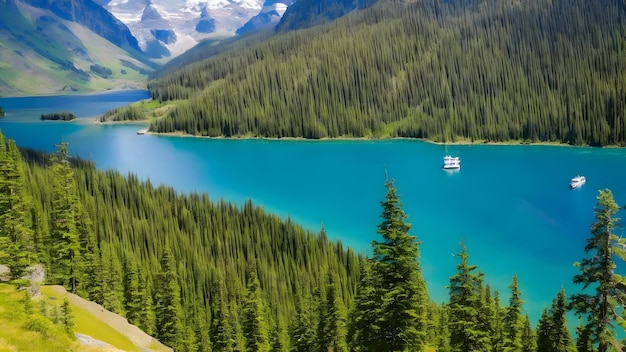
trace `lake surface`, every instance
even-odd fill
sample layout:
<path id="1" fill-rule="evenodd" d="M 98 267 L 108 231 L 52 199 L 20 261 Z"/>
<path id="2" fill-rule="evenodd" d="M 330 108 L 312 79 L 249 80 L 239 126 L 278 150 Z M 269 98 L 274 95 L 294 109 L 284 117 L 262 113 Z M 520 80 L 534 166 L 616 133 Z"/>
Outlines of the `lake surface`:
<path id="1" fill-rule="evenodd" d="M 626 204 L 626 149 L 540 146 L 496 146 L 492 145 L 444 146 L 411 140 L 375 141 L 290 141 L 209 139 L 137 135 L 140 125 L 93 125 L 94 117 L 109 109 L 150 97 L 146 91 L 124 91 L 97 95 L 15 98 L 0 99 L 0 104 L 9 115 L 0 121 L 1 131 L 20 146 L 52 151 L 62 139 L 68 142 L 71 154 L 93 159 L 99 169 L 113 168 L 125 173 L 132 172 L 155 183 L 168 184 L 183 192 L 197 191 L 206 192 L 214 199 L 223 198 L 240 204 L 248 199 L 272 212 L 286 216 L 316 231 L 323 225 L 331 238 L 336 238 L 360 252 L 367 253 L 371 241 L 377 238 L 376 227 L 380 220 L 380 201 L 384 199 L 386 174 L 394 180 L 415 235 L 421 242 L 421 261 L 431 297 L 436 301 L 448 300 L 448 279 L 455 271 L 460 241 L 465 241 L 470 255 L 470 263 L 478 265 L 489 283 L 500 291 L 503 304 L 508 304 L 509 293 L 508 286 L 514 273 L 518 275 L 526 309 L 535 323 L 562 285 L 570 293 L 575 292 L 571 280 L 576 271 L 572 264 L 583 257 L 598 189 L 608 188 L 612 190 L 618 203 Z M 457 174 L 441 171 L 442 157 L 447 153 L 461 156 L 462 168 Z M 39 121 L 40 113 L 71 111 L 80 118 L 72 122 Z M 569 190 L 568 181 L 578 174 L 586 175 L 588 182 L 581 189 Z"/>

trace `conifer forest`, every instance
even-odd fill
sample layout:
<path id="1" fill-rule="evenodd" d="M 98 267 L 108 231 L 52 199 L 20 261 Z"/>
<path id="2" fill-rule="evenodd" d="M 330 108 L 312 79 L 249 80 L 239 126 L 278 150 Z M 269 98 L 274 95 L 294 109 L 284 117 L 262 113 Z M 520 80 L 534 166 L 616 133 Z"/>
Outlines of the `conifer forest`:
<path id="1" fill-rule="evenodd" d="M 514 273 L 507 293 L 492 289 L 462 243 L 457 249 L 458 265 L 449 282 L 449 297 L 443 300 L 430 298 L 420 265 L 420 243 L 407 219 L 392 179 L 385 181 L 386 195 L 381 201 L 380 222 L 370 256 L 360 255 L 319 233 L 312 233 L 289 221 L 267 213 L 249 202 L 239 207 L 224 201 L 213 201 L 205 194 L 181 194 L 166 186 L 155 187 L 148 181 L 140 181 L 136 176 L 96 170 L 93 163 L 69 157 L 66 143 L 60 143 L 54 155 L 17 148 L 14 141 L 0 137 L 0 260 L 8 265 L 16 283 L 31 264 L 40 263 L 46 268 L 47 284 L 62 285 L 68 290 L 116 312 L 176 351 L 313 351 L 621 351 L 619 333 L 624 326 L 623 305 L 626 298 L 626 280 L 616 272 L 626 258 L 625 241 L 614 233 L 619 224 L 617 205 L 609 189 L 598 191 L 595 219 L 573 282 L 579 284 L 578 292 L 555 292 L 551 306 L 545 309 L 537 325 L 531 324 L 524 308 L 524 296 Z M 569 331 L 566 313 L 572 311 L 579 319 L 577 331 Z"/>
<path id="2" fill-rule="evenodd" d="M 625 145 L 626 63 L 625 46 L 626 26 L 626 5 L 620 0 L 489 0 L 420 0 L 416 1 L 378 1 L 329 23 L 305 29 L 277 33 L 269 39 L 243 41 L 245 46 L 228 43 L 224 51 L 208 48 L 193 49 L 155 74 L 149 84 L 153 99 L 161 101 L 182 101 L 164 118 L 152 122 L 151 130 L 155 132 L 183 132 L 191 135 L 327 138 L 353 137 L 376 138 L 400 137 L 423 138 L 440 142 L 475 141 L 557 142 L 578 145 Z"/>

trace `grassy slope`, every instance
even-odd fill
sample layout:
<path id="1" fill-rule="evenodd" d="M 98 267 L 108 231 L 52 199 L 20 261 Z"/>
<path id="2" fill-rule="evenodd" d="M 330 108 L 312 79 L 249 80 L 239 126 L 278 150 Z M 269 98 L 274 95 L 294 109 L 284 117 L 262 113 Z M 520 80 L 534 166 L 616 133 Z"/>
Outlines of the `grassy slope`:
<path id="1" fill-rule="evenodd" d="M 36 312 L 28 316 L 25 313 L 23 304 L 19 301 L 25 296 L 21 292 L 17 292 L 14 286 L 6 284 L 0 284 L 0 352 L 11 351 L 54 352 L 58 351 L 62 352 L 74 350 L 78 347 L 77 343 L 71 340 L 63 331 L 60 327 L 56 326 L 49 322 L 45 327 L 47 336 L 39 332 L 27 330 L 24 325 L 30 320 L 41 318 L 45 322 L 45 318 Z M 38 310 L 35 302 L 33 310 Z"/>
<path id="2" fill-rule="evenodd" d="M 76 23 L 62 20 L 42 9 L 37 9 L 21 4 L 19 13 L 0 1 L 0 77 L 0 95 L 38 94 L 60 92 L 68 89 L 82 91 L 101 90 L 134 87 L 144 87 L 146 75 L 135 70 L 122 65 L 121 59 L 133 62 L 140 67 L 147 68 L 137 60 L 131 57 L 123 50 Z M 96 63 L 109 68 L 113 71 L 112 77 L 105 79 L 91 73 L 87 79 L 63 64 L 70 63 L 77 69 L 88 73 L 90 65 Z M 42 15 L 52 20 L 41 21 Z M 122 69 L 127 73 L 122 75 Z"/>
<path id="3" fill-rule="evenodd" d="M 93 338 L 107 343 L 119 349 L 132 352 L 137 351 L 147 351 L 151 349 L 158 352 L 171 352 L 171 349 L 164 346 L 148 336 L 140 336 L 140 330 L 126 323 L 126 320 L 104 309 L 100 306 L 92 302 L 87 301 L 75 295 L 66 293 L 65 290 L 57 286 L 44 286 L 41 289 L 43 295 L 58 301 L 62 301 L 66 297 L 69 299 L 75 319 L 75 332 L 91 336 Z"/>

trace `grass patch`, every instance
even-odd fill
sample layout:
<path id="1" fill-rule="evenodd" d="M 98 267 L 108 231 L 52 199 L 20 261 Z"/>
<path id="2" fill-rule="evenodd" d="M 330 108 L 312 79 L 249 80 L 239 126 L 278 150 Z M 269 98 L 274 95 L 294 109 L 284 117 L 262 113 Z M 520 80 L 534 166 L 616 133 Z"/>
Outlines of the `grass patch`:
<path id="1" fill-rule="evenodd" d="M 138 347 L 133 344 L 128 338 L 104 322 L 98 319 L 93 315 L 84 309 L 71 302 L 70 301 L 72 312 L 75 318 L 75 332 L 88 335 L 96 339 L 107 343 L 119 349 L 127 351 L 139 351 Z M 50 287 L 45 287 L 45 286 L 40 288 L 45 297 L 55 298 L 61 302 L 63 298 L 63 295 L 58 294 Z"/>
<path id="2" fill-rule="evenodd" d="M 31 311 L 27 314 L 24 301 L 24 292 L 18 292 L 14 286 L 6 284 L 0 284 L 0 352 L 11 351 L 56 352 L 79 351 L 78 343 L 70 338 L 59 325 L 55 325 L 50 319 L 46 317 L 39 311 L 36 301 L 32 301 L 32 306 Z"/>

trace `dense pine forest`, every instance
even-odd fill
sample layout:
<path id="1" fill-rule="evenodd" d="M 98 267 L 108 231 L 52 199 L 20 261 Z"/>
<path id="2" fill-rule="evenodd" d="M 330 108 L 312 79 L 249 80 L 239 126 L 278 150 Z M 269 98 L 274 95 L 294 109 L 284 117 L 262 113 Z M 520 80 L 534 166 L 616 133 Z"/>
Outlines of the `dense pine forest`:
<path id="1" fill-rule="evenodd" d="M 357 10 L 331 23 L 308 29 L 286 32 L 241 48 L 229 42 L 227 51 L 217 54 L 215 49 L 202 49 L 209 58 L 179 67 L 169 65 L 149 83 L 153 98 L 160 101 L 187 99 L 165 117 L 152 123 L 151 130 L 157 132 L 178 132 L 207 136 L 321 137 L 409 137 L 451 142 L 469 141 L 559 142 L 580 145 L 626 145 L 626 54 L 626 6 L 620 0 L 526 0 L 474 0 L 466 1 L 422 0 L 409 2 L 383 0 L 365 9 Z M 193 52 L 188 57 L 203 57 L 201 52 Z"/>
<path id="2" fill-rule="evenodd" d="M 248 202 L 239 207 L 224 201 L 211 201 L 206 194 L 179 194 L 167 186 L 156 187 L 131 175 L 125 177 L 114 171 L 97 171 L 92 163 L 69 157 L 66 144 L 61 142 L 53 156 L 19 148 L 0 134 L 0 263 L 7 265 L 17 286 L 25 284 L 20 278 L 31 264 L 41 263 L 46 267 L 47 283 L 61 285 L 120 314 L 177 351 L 458 351 L 546 352 L 563 351 L 591 352 L 621 351 L 618 331 L 624 328 L 623 307 L 626 302 L 626 279 L 616 274 L 626 258 L 626 240 L 612 233 L 619 225 L 616 215 L 620 209 L 609 190 L 599 191 L 595 218 L 582 260 L 575 264 L 581 271 L 572 278 L 582 288 L 568 297 L 562 289 L 546 307 L 536 327 L 531 323 L 523 308 L 524 299 L 514 272 L 508 292 L 501 294 L 489 286 L 461 242 L 456 273 L 450 279 L 448 299 L 430 297 L 420 264 L 420 241 L 412 232 L 392 179 L 386 182 L 387 195 L 381 202 L 381 221 L 376 230 L 380 238 L 372 242 L 372 254 L 369 258 L 356 254 L 321 233 L 309 233 L 287 219 L 281 219 Z M 576 332 L 569 332 L 566 313 L 573 310 L 581 319 Z"/>

